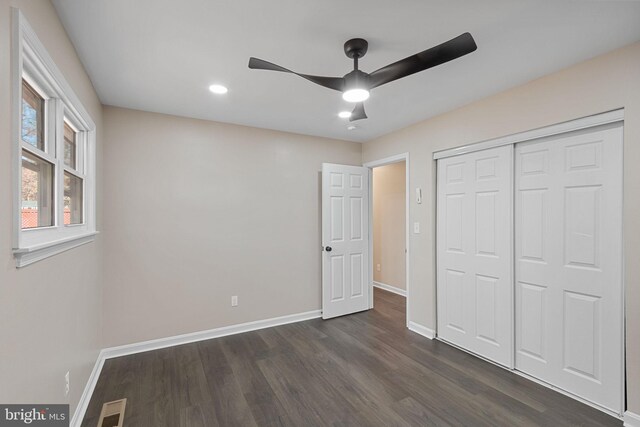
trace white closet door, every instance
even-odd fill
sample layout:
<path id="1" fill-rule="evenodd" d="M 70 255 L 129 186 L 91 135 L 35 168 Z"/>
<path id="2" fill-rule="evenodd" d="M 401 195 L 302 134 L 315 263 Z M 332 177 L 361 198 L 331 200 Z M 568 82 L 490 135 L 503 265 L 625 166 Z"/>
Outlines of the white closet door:
<path id="1" fill-rule="evenodd" d="M 438 337 L 503 365 L 513 367 L 513 278 L 512 274 L 513 256 L 512 250 L 513 162 L 513 146 L 506 146 L 438 160 L 437 177 L 437 292 Z"/>
<path id="2" fill-rule="evenodd" d="M 517 145 L 516 150 L 516 206 L 515 211 L 516 241 L 516 368 L 542 380 L 618 413 L 622 411 L 623 343 L 622 263 L 622 130 L 621 125 L 597 130 L 584 131 Z"/>

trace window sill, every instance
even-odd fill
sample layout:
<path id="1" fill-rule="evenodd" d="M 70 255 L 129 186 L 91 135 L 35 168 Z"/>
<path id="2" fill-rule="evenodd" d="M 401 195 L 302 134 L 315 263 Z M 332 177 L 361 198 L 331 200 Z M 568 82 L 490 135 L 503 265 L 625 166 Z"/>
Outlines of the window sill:
<path id="1" fill-rule="evenodd" d="M 13 252 L 16 259 L 16 267 L 20 268 L 66 251 L 93 241 L 98 233 L 97 231 L 93 231 L 71 237 L 43 244 L 29 247 L 14 249 Z"/>

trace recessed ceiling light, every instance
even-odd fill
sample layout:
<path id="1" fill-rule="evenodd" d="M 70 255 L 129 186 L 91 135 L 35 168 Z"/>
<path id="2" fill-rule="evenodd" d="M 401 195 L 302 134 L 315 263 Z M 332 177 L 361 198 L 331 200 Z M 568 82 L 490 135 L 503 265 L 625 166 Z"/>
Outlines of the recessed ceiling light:
<path id="1" fill-rule="evenodd" d="M 347 130 L 352 131 L 358 128 L 354 125 L 351 125 L 347 127 Z"/>
<path id="2" fill-rule="evenodd" d="M 218 84 L 214 84 L 209 86 L 209 90 L 214 93 L 217 94 L 224 94 L 228 92 L 227 86 L 226 88 L 225 86 Z"/>
<path id="3" fill-rule="evenodd" d="M 343 111 L 338 114 L 338 116 L 341 118 L 348 118 L 350 117 L 352 113 L 349 111 Z"/>

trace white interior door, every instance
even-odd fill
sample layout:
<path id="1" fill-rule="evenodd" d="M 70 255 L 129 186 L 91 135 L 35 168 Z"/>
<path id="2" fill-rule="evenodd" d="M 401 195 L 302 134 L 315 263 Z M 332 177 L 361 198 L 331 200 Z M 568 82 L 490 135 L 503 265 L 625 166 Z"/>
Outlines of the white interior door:
<path id="1" fill-rule="evenodd" d="M 516 234 L 516 368 L 549 383 L 618 413 L 622 411 L 623 346 L 622 253 L 622 126 L 618 125 L 594 130 L 578 132 L 517 145 L 516 150 L 516 207 L 515 212 Z"/>
<path id="2" fill-rule="evenodd" d="M 322 168 L 322 235 L 323 245 L 322 268 L 322 284 L 323 318 L 326 319 L 369 309 L 369 211 L 369 168 L 323 163 Z"/>
<path id="3" fill-rule="evenodd" d="M 513 367 L 513 255 L 512 251 L 513 161 L 513 146 L 506 146 L 438 160 L 437 169 L 437 305 L 438 337 L 505 366 Z"/>

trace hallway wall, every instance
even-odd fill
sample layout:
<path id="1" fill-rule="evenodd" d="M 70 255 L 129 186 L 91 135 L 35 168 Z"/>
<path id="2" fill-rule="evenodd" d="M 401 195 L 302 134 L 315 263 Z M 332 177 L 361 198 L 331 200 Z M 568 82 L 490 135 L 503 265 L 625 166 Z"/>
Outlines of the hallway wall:
<path id="1" fill-rule="evenodd" d="M 405 253 L 406 243 L 406 202 L 405 198 L 406 192 L 405 186 L 406 168 L 405 161 L 379 167 L 373 169 L 373 248 L 374 270 L 374 281 L 401 289 L 406 290 L 406 262 Z"/>

